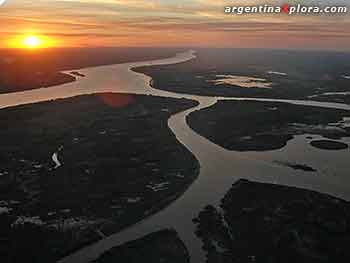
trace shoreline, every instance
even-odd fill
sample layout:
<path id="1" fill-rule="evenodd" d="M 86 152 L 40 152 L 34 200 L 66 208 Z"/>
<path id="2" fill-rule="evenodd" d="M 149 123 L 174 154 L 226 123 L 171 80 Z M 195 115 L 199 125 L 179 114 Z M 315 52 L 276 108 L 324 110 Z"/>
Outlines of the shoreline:
<path id="1" fill-rule="evenodd" d="M 132 48 L 125 52 L 126 48 L 107 48 L 99 50 L 97 49 L 68 49 L 59 50 L 44 50 L 42 55 L 34 56 L 17 50 L 0 50 L 0 53 L 4 55 L 4 60 L 13 61 L 9 64 L 0 61 L 0 68 L 4 75 L 0 83 L 0 94 L 9 94 L 19 92 L 27 91 L 72 83 L 76 81 L 83 76 L 70 73 L 82 69 L 129 63 L 159 59 L 166 59 L 172 57 L 179 52 L 183 52 L 184 48 L 161 48 L 156 50 L 151 48 Z M 62 60 L 62 57 L 67 57 L 67 60 Z M 10 77 L 16 73 L 16 78 Z M 151 49 L 151 53 L 146 49 Z M 26 62 L 22 61 L 23 57 Z"/>
<path id="2" fill-rule="evenodd" d="M 107 238 L 112 235 L 117 234 L 122 231 L 126 230 L 136 224 L 140 224 L 143 221 L 152 216 L 165 209 L 170 204 L 175 201 L 182 196 L 184 192 L 186 192 L 191 185 L 198 179 L 199 173 L 200 168 L 198 168 L 192 181 L 186 184 L 183 188 L 173 195 L 168 197 L 169 198 L 164 199 L 156 205 L 148 210 L 150 212 L 145 215 L 144 216 L 139 218 L 135 218 L 135 220 L 131 221 L 123 226 L 109 233 L 102 232 L 104 236 L 99 239 L 93 240 L 90 241 L 92 242 L 87 242 L 78 247 L 72 249 L 60 256 L 56 262 L 61 262 L 62 259 L 72 254 L 73 254 L 81 249 L 91 245 L 104 239 Z M 130 240 L 130 242 L 138 240 L 136 239 L 134 240 Z"/>

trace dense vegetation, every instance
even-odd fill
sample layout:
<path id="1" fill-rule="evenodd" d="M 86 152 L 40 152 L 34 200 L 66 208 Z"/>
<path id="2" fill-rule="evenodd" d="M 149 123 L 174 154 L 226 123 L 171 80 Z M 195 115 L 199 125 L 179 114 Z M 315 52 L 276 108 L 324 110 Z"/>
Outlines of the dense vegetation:
<path id="1" fill-rule="evenodd" d="M 350 53 L 319 51 L 265 50 L 261 49 L 197 49 L 197 58 L 188 62 L 179 64 L 144 67 L 136 69 L 154 78 L 153 84 L 155 88 L 190 94 L 224 96 L 251 97 L 261 97 L 299 99 L 305 99 L 309 96 L 326 92 L 350 91 L 350 80 L 343 77 L 350 74 Z M 254 77 L 265 79 L 273 84 L 271 89 L 253 88 L 243 88 L 226 84 L 216 85 L 210 81 L 218 79 L 218 75 L 232 75 Z M 328 99 L 340 102 L 344 100 L 348 102 L 348 96 L 332 96 Z M 273 72 L 285 73 L 286 75 L 268 73 Z M 319 100 L 326 100 L 322 96 Z M 311 99 L 317 100 L 318 96 Z"/>
<path id="2" fill-rule="evenodd" d="M 331 196 L 307 190 L 278 185 L 258 183 L 245 180 L 240 180 L 235 183 L 222 200 L 220 209 L 210 205 L 204 208 L 194 221 L 197 225 L 197 235 L 203 241 L 208 263 L 223 263 L 234 262 L 249 263 L 254 262 L 261 263 L 280 262 L 293 263 L 300 262 L 305 263 L 346 262 L 350 261 L 350 253 L 347 245 L 350 240 L 350 203 Z"/>
<path id="3" fill-rule="evenodd" d="M 318 134 L 329 138 L 336 139 L 350 136 L 350 128 L 342 128 L 341 120 L 345 117 L 349 117 L 349 111 L 296 105 L 285 103 L 265 102 L 243 101 L 219 101 L 215 106 L 191 113 L 188 117 L 188 122 L 192 129 L 214 142 L 230 150 L 247 151 L 251 150 L 258 151 L 278 149 L 284 147 L 288 140 L 292 139 L 294 135 L 309 134 Z M 329 123 L 334 123 L 330 127 Z"/>
<path id="4" fill-rule="evenodd" d="M 2 142 L 0 153 L 0 252 L 1 262 L 43 262 L 48 263 L 76 248 L 119 230 L 157 211 L 179 196 L 191 184 L 198 174 L 198 163 L 192 154 L 178 142 L 175 136 L 166 125 L 170 115 L 195 105 L 193 101 L 161 98 L 148 96 L 137 96 L 125 94 L 105 93 L 8 108 L 0 111 L 0 126 L 7 128 L 0 131 Z M 57 166 L 53 160 L 53 153 L 57 154 L 61 166 Z"/>

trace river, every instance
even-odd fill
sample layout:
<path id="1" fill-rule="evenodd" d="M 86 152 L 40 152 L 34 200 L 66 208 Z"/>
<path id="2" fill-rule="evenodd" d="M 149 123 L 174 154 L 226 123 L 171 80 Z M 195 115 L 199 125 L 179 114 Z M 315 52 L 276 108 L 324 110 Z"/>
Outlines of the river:
<path id="1" fill-rule="evenodd" d="M 74 82 L 52 87 L 0 95 L 0 108 L 56 99 L 103 92 L 114 92 L 151 95 L 164 97 L 192 99 L 199 102 L 198 106 L 176 114 L 171 117 L 168 122 L 169 127 L 183 145 L 194 154 L 200 164 L 200 173 L 198 178 L 188 189 L 184 194 L 164 209 L 140 222 L 84 248 L 60 260 L 59 263 L 85 263 L 90 262 L 109 249 L 128 241 L 136 239 L 155 231 L 166 228 L 174 228 L 184 242 L 188 249 L 193 263 L 205 262 L 205 255 L 201 248 L 202 243 L 195 235 L 195 227 L 192 220 L 204 206 L 210 204 L 217 205 L 221 199 L 234 182 L 241 178 L 245 178 L 263 182 L 270 182 L 306 188 L 332 194 L 350 200 L 350 179 L 347 171 L 349 151 L 328 152 L 310 147 L 306 141 L 306 136 L 297 136 L 282 149 L 276 151 L 258 152 L 241 152 L 229 151 L 213 143 L 196 133 L 187 125 L 186 118 L 190 113 L 214 105 L 219 99 L 233 100 L 273 101 L 312 106 L 350 110 L 350 106 L 345 104 L 295 100 L 244 98 L 226 98 L 180 94 L 154 89 L 149 86 L 150 77 L 131 71 L 135 67 L 151 65 L 164 65 L 184 62 L 196 58 L 193 50 L 176 55 L 172 58 L 141 62 L 112 65 L 88 68 L 76 70 L 86 76 Z M 294 170 L 277 164 L 273 161 L 291 161 L 311 164 L 319 169 L 322 173 L 316 175 Z"/>

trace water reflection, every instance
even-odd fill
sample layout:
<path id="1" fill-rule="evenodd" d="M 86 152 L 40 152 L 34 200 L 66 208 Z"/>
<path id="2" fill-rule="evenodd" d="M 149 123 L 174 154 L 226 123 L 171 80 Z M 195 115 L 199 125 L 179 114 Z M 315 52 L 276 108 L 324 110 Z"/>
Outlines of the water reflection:
<path id="1" fill-rule="evenodd" d="M 213 83 L 216 85 L 221 85 L 225 84 L 235 86 L 246 88 L 262 88 L 269 89 L 271 88 L 273 83 L 269 82 L 265 79 L 246 76 L 225 75 L 216 75 L 217 79 L 213 80 L 208 80 L 208 82 Z"/>

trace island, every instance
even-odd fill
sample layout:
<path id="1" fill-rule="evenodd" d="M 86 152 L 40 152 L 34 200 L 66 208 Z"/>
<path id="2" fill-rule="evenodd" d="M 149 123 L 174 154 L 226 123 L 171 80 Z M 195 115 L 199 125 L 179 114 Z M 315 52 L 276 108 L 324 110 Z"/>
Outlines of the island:
<path id="1" fill-rule="evenodd" d="M 342 120 L 350 115 L 349 111 L 343 110 L 314 107 L 277 102 L 241 101 L 235 101 L 221 100 L 212 107 L 191 113 L 187 118 L 190 127 L 200 134 L 217 144 L 229 150 L 242 151 L 259 151 L 274 150 L 282 148 L 296 135 L 309 135 L 307 134 L 319 135 L 331 139 L 340 139 L 344 137 L 350 137 L 350 127 L 344 127 Z"/>
<path id="2" fill-rule="evenodd" d="M 315 141 L 311 141 L 310 144 L 311 145 L 316 148 L 326 150 L 342 150 L 347 149 L 349 148 L 348 144 L 336 141 L 328 140 L 313 140 Z"/>
<path id="3" fill-rule="evenodd" d="M 295 170 L 299 170 L 307 172 L 316 172 L 318 171 L 314 168 L 306 164 L 302 164 L 289 162 L 281 161 L 275 161 L 274 163 L 291 168 Z"/>
<path id="4" fill-rule="evenodd" d="M 322 263 L 327 262 L 348 262 L 350 258 L 350 252 L 348 248 L 348 242 L 350 238 L 350 203 L 332 196 L 308 190 L 279 185 L 255 182 L 242 179 L 235 183 L 222 199 L 219 208 L 209 205 L 203 209 L 194 220 L 197 227 L 196 234 L 203 242 L 203 247 L 206 253 L 208 263 L 240 262 L 244 263 L 259 262 L 285 262 L 289 263 L 304 262 Z"/>
<path id="5" fill-rule="evenodd" d="M 86 76 L 78 71 L 71 71 L 70 74 L 76 76 L 80 77 L 84 77 Z"/>

